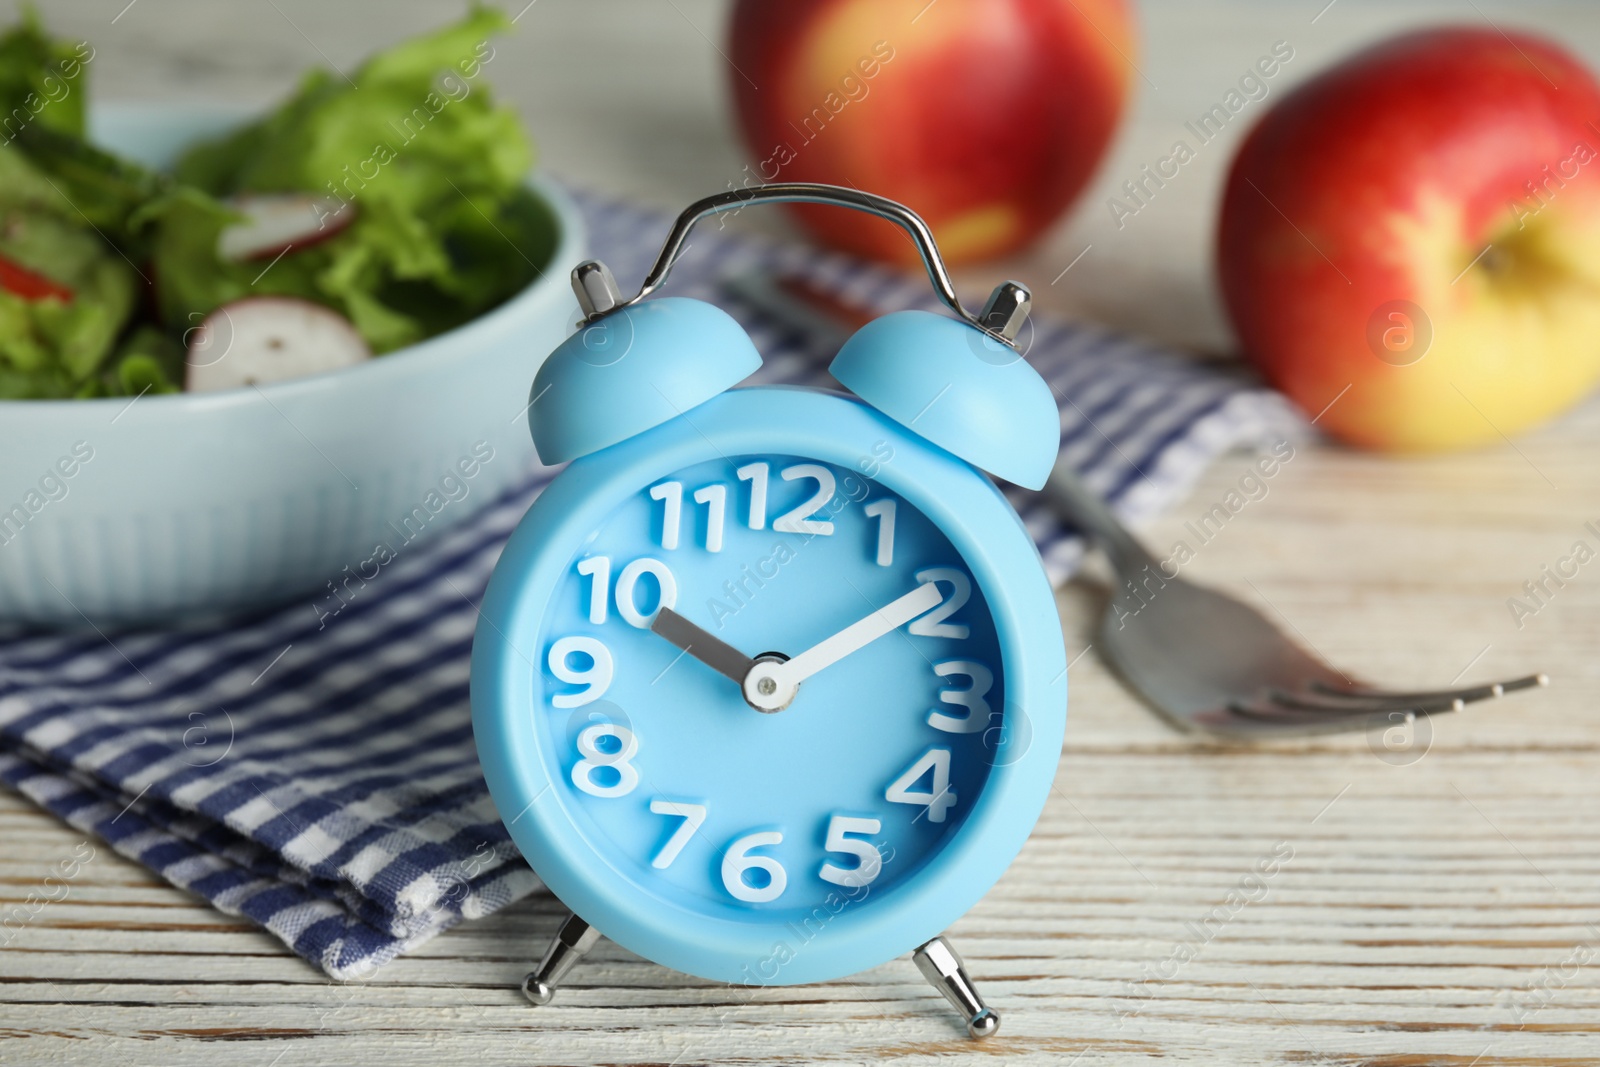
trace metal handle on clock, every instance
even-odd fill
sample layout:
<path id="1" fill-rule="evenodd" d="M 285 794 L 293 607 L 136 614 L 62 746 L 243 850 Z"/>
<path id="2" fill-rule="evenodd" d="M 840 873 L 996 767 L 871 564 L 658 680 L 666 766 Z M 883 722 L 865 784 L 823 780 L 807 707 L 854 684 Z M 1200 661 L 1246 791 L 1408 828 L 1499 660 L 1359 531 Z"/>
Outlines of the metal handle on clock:
<path id="1" fill-rule="evenodd" d="M 928 225 L 913 210 L 895 201 L 851 188 L 818 183 L 774 183 L 716 194 L 691 203 L 679 214 L 638 294 L 624 300 L 610 271 L 598 261 L 588 261 L 575 268 L 571 278 L 588 322 L 636 303 L 657 291 L 665 282 L 694 225 L 701 219 L 753 203 L 809 203 L 841 206 L 883 218 L 901 227 L 915 243 L 938 299 L 963 320 L 1013 349 L 1031 304 L 1031 292 L 1020 283 L 1008 281 L 997 286 L 978 315 L 967 311 L 960 301 Z"/>

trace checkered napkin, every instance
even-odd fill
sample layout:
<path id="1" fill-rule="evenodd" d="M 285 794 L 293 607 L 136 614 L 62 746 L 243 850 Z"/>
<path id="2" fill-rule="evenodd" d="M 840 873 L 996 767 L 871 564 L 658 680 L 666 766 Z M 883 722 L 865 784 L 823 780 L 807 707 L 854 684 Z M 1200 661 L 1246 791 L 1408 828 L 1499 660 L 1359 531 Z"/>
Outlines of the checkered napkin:
<path id="1" fill-rule="evenodd" d="M 469 655 L 477 602 L 508 534 L 554 471 L 535 467 L 518 487 L 474 519 L 396 560 L 378 583 L 321 632 L 313 612 L 300 603 L 215 631 L 34 636 L 0 643 L 0 777 L 24 795 L 227 913 L 247 916 L 335 978 L 356 978 L 462 920 L 495 912 L 539 887 L 497 818 L 474 752 L 468 708 Z M 1101 328 L 1039 317 L 1028 358 L 1055 388 L 1062 410 L 1062 453 L 1127 517 L 1140 519 L 1176 502 L 1208 462 L 1230 447 L 1266 444 L 1303 430 L 1279 396 L 1235 375 L 1195 365 Z M 799 277 L 849 303 L 881 310 L 937 306 L 924 279 L 898 275 L 817 250 L 734 235 L 704 223 L 672 276 L 671 291 L 717 302 L 743 320 L 766 359 L 761 382 L 822 383 L 830 351 L 728 295 L 725 280 L 761 268 Z M 584 199 L 594 250 L 626 284 L 643 277 L 671 221 L 654 211 Z M 1082 548 L 1021 493 L 1017 500 L 1054 581 L 1073 570 Z"/>

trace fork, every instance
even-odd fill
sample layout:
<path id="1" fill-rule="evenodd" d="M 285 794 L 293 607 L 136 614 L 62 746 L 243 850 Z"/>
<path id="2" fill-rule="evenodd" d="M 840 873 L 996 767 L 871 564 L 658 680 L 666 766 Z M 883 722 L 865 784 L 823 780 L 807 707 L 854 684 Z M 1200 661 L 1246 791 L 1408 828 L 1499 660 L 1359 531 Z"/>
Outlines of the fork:
<path id="1" fill-rule="evenodd" d="M 1394 727 L 1424 715 L 1461 710 L 1466 704 L 1549 684 L 1543 673 L 1499 683 L 1424 691 L 1384 690 L 1356 680 L 1303 650 L 1259 611 L 1225 594 L 1165 574 L 1156 560 L 1066 462 L 1058 461 L 1041 495 L 1058 517 L 1103 549 L 1117 575 L 1119 590 L 1107 605 L 1095 647 L 1125 683 L 1166 719 L 1183 730 L 1236 739 L 1300 736 Z M 795 276 L 755 271 L 724 278 L 724 287 L 779 321 L 810 336 L 820 346 L 835 348 L 872 316 Z"/>
<path id="2" fill-rule="evenodd" d="M 1492 684 L 1418 691 L 1387 690 L 1363 683 L 1305 651 L 1259 611 L 1227 595 L 1169 574 L 1065 462 L 1058 461 L 1041 495 L 1058 516 L 1103 550 L 1117 577 L 1117 587 L 1102 616 L 1096 648 L 1117 674 L 1156 711 L 1180 728 L 1235 739 L 1295 736 L 1386 728 L 1424 715 L 1461 710 L 1466 704 L 1549 684 L 1543 673 Z"/>

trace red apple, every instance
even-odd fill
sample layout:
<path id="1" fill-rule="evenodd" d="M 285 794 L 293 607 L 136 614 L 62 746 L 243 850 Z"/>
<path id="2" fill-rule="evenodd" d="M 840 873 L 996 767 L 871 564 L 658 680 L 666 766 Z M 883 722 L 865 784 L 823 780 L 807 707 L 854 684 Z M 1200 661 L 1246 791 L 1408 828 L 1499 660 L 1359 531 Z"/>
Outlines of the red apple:
<path id="1" fill-rule="evenodd" d="M 1243 350 L 1269 378 L 1330 432 L 1351 443 L 1394 451 L 1437 450 L 1499 440 L 1569 407 L 1600 379 L 1600 88 L 1579 60 L 1549 40 L 1474 27 L 1428 29 L 1380 43 L 1323 72 L 1282 99 L 1250 133 L 1233 164 L 1222 209 L 1217 252 L 1223 295 Z"/>
<path id="2" fill-rule="evenodd" d="M 1121 0 L 739 0 L 731 23 L 730 74 L 740 122 L 752 161 L 739 184 L 753 186 L 776 181 L 816 181 L 856 187 L 903 202 L 928 220 L 944 255 L 953 262 L 990 257 L 1020 248 L 1037 238 L 1080 193 L 1105 150 L 1127 96 L 1134 44 L 1131 12 Z M 893 226 L 833 208 L 798 205 L 794 212 L 818 238 L 836 247 L 889 262 L 916 263 L 917 251 Z"/>

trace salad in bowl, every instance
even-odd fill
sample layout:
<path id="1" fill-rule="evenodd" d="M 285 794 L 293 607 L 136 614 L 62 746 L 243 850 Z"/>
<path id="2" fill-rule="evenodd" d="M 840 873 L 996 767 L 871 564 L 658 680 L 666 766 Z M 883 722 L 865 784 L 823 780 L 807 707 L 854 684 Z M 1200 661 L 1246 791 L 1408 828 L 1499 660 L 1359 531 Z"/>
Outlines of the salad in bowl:
<path id="1" fill-rule="evenodd" d="M 457 24 L 374 55 L 349 76 L 313 69 L 279 106 L 257 116 L 217 107 L 85 103 L 94 47 L 51 39 L 31 15 L 0 38 L 0 624 L 70 626 L 167 622 L 303 598 L 311 611 L 357 566 L 383 547 L 391 557 L 469 517 L 526 472 L 533 456 L 522 414 L 537 363 L 568 332 L 576 310 L 565 277 L 584 252 L 581 219 L 560 188 L 532 173 L 532 149 L 514 112 L 496 104 L 487 83 L 504 15 L 479 7 Z"/>

